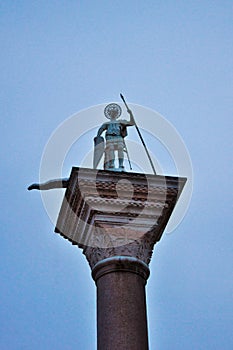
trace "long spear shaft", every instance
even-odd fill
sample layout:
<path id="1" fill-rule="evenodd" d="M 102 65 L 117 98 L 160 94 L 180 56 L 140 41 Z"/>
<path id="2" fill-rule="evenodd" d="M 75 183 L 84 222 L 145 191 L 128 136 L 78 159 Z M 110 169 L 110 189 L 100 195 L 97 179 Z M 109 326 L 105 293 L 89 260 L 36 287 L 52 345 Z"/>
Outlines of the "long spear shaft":
<path id="1" fill-rule="evenodd" d="M 131 162 L 129 156 L 128 150 L 125 142 L 123 138 L 123 140 L 124 148 L 126 153 L 129 165 L 130 169 L 131 171 L 132 169 Z"/>
<path id="2" fill-rule="evenodd" d="M 156 172 L 151 158 L 147 148 L 143 139 L 140 131 L 135 121 L 134 115 L 133 117 L 135 126 L 139 136 L 143 145 L 149 160 L 154 173 L 156 176 Z M 120 96 L 125 105 L 127 109 L 128 111 L 129 109 L 129 108 L 127 104 L 123 95 L 121 93 Z"/>

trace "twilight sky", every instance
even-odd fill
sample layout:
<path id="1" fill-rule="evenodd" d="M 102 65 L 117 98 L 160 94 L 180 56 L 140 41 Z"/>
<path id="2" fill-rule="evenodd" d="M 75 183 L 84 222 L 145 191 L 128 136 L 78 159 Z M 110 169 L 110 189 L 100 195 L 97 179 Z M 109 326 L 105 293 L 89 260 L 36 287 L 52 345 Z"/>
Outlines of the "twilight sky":
<path id="1" fill-rule="evenodd" d="M 165 233 L 155 249 L 150 267 L 151 273 L 147 286 L 147 300 L 150 349 L 167 350 L 229 350 L 233 348 L 232 324 L 233 320 L 232 299 L 233 293 L 232 258 L 232 186 L 229 181 L 232 175 L 233 51 L 233 4 L 231 0 L 123 1 L 42 1 L 22 1 L 1 1 L 0 7 L 1 39 L 1 91 L 1 180 L 2 186 L 1 231 L 0 350 L 51 350 L 96 349 L 96 321 L 95 286 L 92 280 L 89 267 L 81 251 L 54 233 L 54 226 L 47 214 L 39 192 L 27 192 L 27 185 L 39 180 L 40 163 L 43 151 L 54 130 L 70 116 L 89 107 L 105 103 L 120 102 L 119 93 L 124 93 L 128 101 L 159 112 L 174 126 L 183 139 L 192 160 L 194 179 L 193 195 L 186 216 L 173 233 Z M 89 147 L 93 135 L 89 131 L 86 138 L 76 145 L 67 156 L 64 163 L 63 175 L 68 177 L 72 166 L 80 166 L 78 153 Z M 145 134 L 149 146 L 166 174 L 174 175 L 171 160 L 149 136 Z M 98 116 L 98 123 L 93 119 L 93 127 L 105 120 L 104 116 Z M 139 126 L 143 127 L 143 116 L 138 116 Z M 64 190 L 56 190 L 60 196 L 64 194 Z"/>

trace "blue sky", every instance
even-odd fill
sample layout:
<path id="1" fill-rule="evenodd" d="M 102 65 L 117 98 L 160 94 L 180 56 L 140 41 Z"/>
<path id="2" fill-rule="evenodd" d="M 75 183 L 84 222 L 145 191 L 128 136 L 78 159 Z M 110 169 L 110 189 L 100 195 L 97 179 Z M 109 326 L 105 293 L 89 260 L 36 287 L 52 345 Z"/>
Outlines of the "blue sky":
<path id="1" fill-rule="evenodd" d="M 94 349 L 96 344 L 95 289 L 87 262 L 81 252 L 53 232 L 54 227 L 47 215 L 38 192 L 27 192 L 26 187 L 39 179 L 40 160 L 45 146 L 51 134 L 65 119 L 78 111 L 101 103 L 118 101 L 120 92 L 124 93 L 129 102 L 145 106 L 159 112 L 177 128 L 188 149 L 193 163 L 194 187 L 191 204 L 183 221 L 173 233 L 165 234 L 155 249 L 150 267 L 151 275 L 147 285 L 147 298 L 150 347 L 158 350 L 220 349 L 229 350 L 233 347 L 232 324 L 232 300 L 233 290 L 232 267 L 232 187 L 229 181 L 232 175 L 233 5 L 232 1 L 94 1 L 6 1 L 0 3 L 1 43 L 0 63 L 1 67 L 1 182 L 2 201 L 1 214 L 1 273 L 0 346 L 1 350 Z M 77 160 L 69 158 L 68 169 L 77 164 Z M 166 157 L 159 162 L 166 164 Z"/>

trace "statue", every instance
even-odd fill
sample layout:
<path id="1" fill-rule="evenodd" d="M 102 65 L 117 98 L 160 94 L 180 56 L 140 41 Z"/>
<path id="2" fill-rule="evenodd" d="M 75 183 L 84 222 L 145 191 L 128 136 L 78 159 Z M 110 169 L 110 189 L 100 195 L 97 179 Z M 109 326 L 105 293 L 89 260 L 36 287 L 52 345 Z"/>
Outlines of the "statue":
<path id="1" fill-rule="evenodd" d="M 105 117 L 111 120 L 103 124 L 99 129 L 97 135 L 94 140 L 95 146 L 94 154 L 93 167 L 96 168 L 104 153 L 104 169 L 108 170 L 117 171 L 124 171 L 124 151 L 128 154 L 124 139 L 127 135 L 127 127 L 135 125 L 134 118 L 131 110 L 128 107 L 127 110 L 130 116 L 130 121 L 123 119 L 118 119 L 120 116 L 122 111 L 120 106 L 115 103 L 111 103 L 105 107 L 104 111 Z M 119 152 L 118 153 L 118 160 L 119 166 L 117 169 L 115 166 L 115 151 Z M 104 140 L 102 136 L 101 136 L 104 131 L 106 131 L 105 135 L 106 143 L 104 145 Z"/>
<path id="2" fill-rule="evenodd" d="M 97 133 L 97 135 L 94 139 L 95 146 L 94 151 L 93 168 L 96 169 L 103 155 L 104 155 L 104 169 L 114 171 L 124 171 L 124 152 L 126 152 L 129 163 L 130 169 L 132 169 L 128 153 L 124 139 L 127 135 L 127 126 L 135 126 L 141 141 L 144 147 L 154 173 L 156 176 L 156 172 L 152 161 L 140 131 L 135 121 L 134 117 L 125 100 L 123 95 L 119 94 L 130 116 L 130 120 L 122 119 L 118 119 L 122 112 L 121 108 L 118 104 L 114 103 L 109 104 L 105 107 L 104 112 L 105 116 L 111 121 L 102 124 Z M 58 188 L 67 188 L 69 180 L 68 178 L 62 178 L 60 179 L 54 179 L 41 184 L 35 183 L 29 186 L 27 190 L 48 190 Z M 118 168 L 115 167 L 115 152 L 118 152 Z M 101 135 L 105 130 L 105 135 L 106 143 Z"/>

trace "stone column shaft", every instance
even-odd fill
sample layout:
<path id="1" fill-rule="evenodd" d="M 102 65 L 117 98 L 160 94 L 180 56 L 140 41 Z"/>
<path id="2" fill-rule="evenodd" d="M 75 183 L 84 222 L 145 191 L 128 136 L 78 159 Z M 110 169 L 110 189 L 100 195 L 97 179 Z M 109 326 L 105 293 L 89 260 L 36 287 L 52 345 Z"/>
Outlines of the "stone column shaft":
<path id="1" fill-rule="evenodd" d="M 137 259 L 130 257 L 122 257 L 121 256 L 106 259 L 97 264 L 94 268 L 92 274 L 97 286 L 97 350 L 117 350 L 121 349 L 128 350 L 148 350 L 148 339 L 145 289 L 146 281 L 149 275 L 149 269 L 146 264 Z"/>

